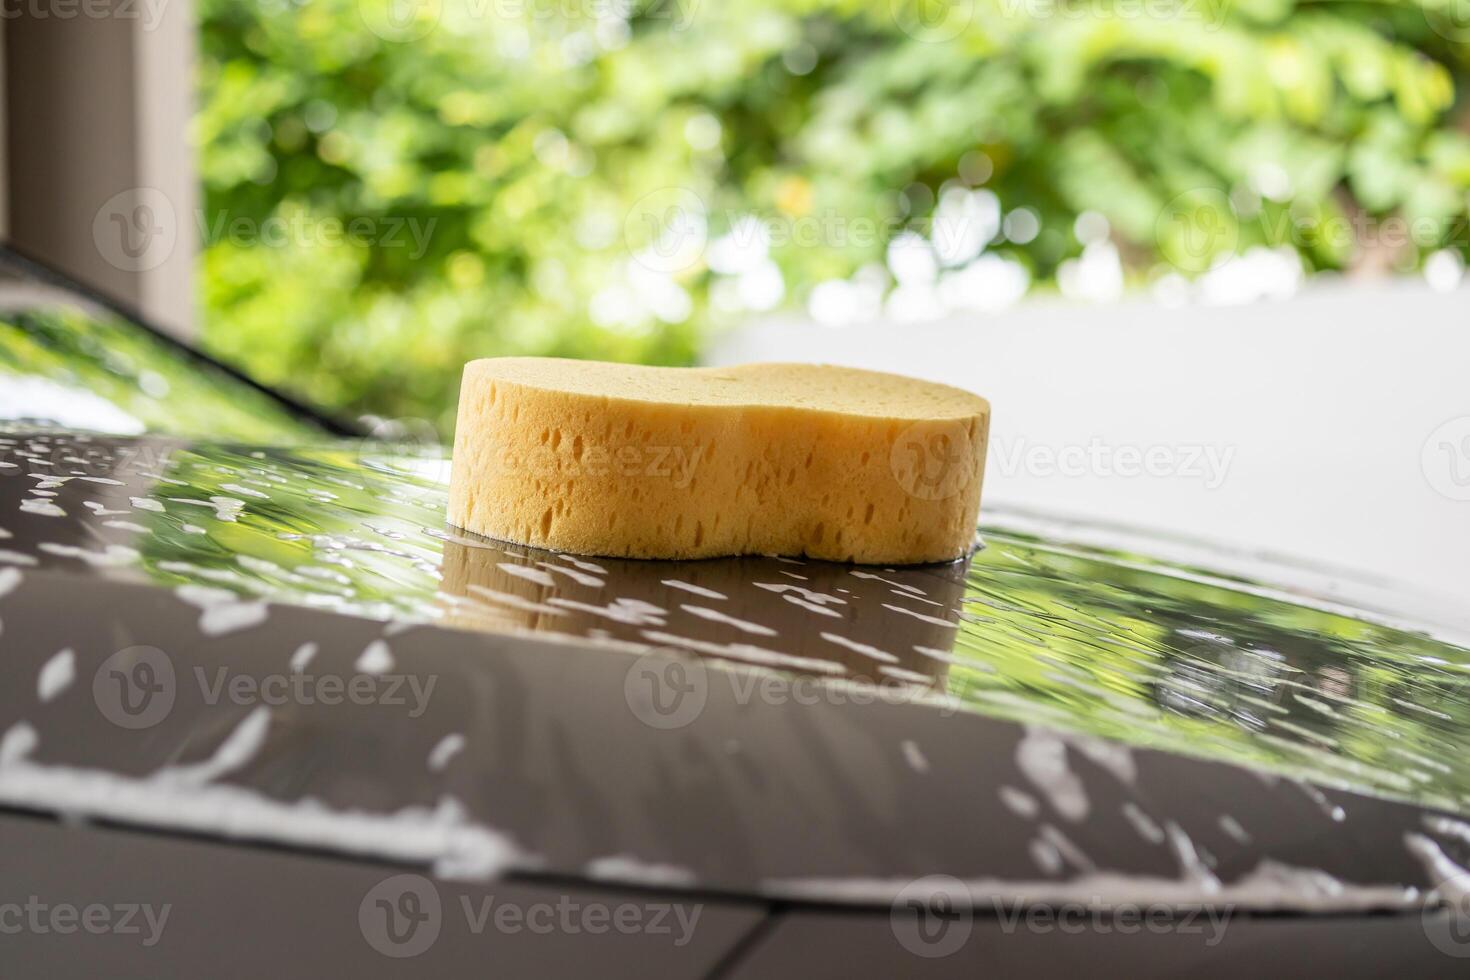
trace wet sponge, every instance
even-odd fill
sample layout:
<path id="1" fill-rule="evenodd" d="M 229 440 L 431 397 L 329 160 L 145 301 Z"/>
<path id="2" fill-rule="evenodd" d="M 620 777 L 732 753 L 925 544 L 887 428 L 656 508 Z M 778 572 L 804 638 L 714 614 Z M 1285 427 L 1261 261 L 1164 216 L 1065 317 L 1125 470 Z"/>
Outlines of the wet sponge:
<path id="1" fill-rule="evenodd" d="M 636 558 L 694 558 L 749 554 L 785 555 L 880 564 L 905 564 L 955 559 L 966 553 L 975 535 L 990 410 L 986 400 L 959 389 L 889 374 L 822 365 L 755 364 L 729 368 L 661 368 L 542 358 L 500 358 L 473 361 L 465 367 L 459 403 L 448 510 L 450 523 L 489 537 L 552 550 Z"/>

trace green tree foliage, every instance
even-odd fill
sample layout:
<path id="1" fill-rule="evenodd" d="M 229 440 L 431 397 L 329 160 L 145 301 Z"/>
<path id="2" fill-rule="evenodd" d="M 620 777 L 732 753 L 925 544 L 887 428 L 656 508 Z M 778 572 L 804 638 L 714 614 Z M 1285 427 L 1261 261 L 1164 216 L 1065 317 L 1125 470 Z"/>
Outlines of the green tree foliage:
<path id="1" fill-rule="evenodd" d="M 201 0 L 201 100 L 195 128 L 204 182 L 202 304 L 208 345 L 263 377 L 342 411 L 425 417 L 448 429 L 461 362 L 480 355 L 538 354 L 687 363 L 709 332 L 777 301 L 800 306 L 816 283 L 862 273 L 882 286 L 888 241 L 908 227 L 927 234 L 947 188 L 984 187 L 1007 213 L 1025 207 L 1039 234 L 984 234 L 986 253 L 1015 263 L 1043 290 L 1081 249 L 1074 220 L 1085 211 L 1103 215 L 1129 283 L 1142 284 L 1170 269 L 1192 274 L 1250 246 L 1290 246 L 1309 270 L 1411 269 L 1443 246 L 1464 251 L 1470 143 L 1454 101 L 1470 55 L 1470 25 L 1456 21 L 1453 0 L 1327 3 L 1292 0 L 747 0 L 244 0 Z M 752 215 L 768 229 L 779 280 L 742 301 L 705 245 Z"/>

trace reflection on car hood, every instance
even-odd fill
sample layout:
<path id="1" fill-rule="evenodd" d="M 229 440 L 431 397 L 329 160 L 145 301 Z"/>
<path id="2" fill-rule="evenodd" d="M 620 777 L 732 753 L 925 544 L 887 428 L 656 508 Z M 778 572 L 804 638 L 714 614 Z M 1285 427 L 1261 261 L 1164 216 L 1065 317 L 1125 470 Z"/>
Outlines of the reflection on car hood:
<path id="1" fill-rule="evenodd" d="M 1036 522 L 1009 514 L 986 518 L 980 549 L 967 562 L 911 568 L 867 568 L 765 557 L 663 563 L 570 556 L 488 541 L 443 524 L 447 462 L 437 451 L 406 452 L 369 441 L 272 448 L 19 430 L 0 435 L 0 591 L 5 640 L 26 646 L 37 672 L 37 701 L 13 692 L 0 702 L 1 758 L 28 768 L 32 806 L 66 793 L 39 772 L 43 760 L 78 772 L 157 780 L 161 772 L 173 807 L 180 789 L 231 780 L 251 784 L 277 801 L 341 798 L 357 810 L 413 804 L 485 866 L 551 867 L 621 877 L 630 868 L 721 888 L 761 887 L 806 894 L 800 882 L 862 876 L 866 882 L 970 861 L 976 879 L 1045 880 L 1110 869 L 1187 880 L 1185 852 L 1212 879 L 1226 869 L 1256 872 L 1367 807 L 1390 825 L 1397 856 L 1360 881 L 1411 882 L 1424 854 L 1398 846 L 1426 829 L 1415 807 L 1470 811 L 1470 765 L 1457 750 L 1470 734 L 1470 654 L 1445 632 L 1350 608 L 1325 578 L 1289 589 L 1148 557 L 1141 542 L 1124 551 L 1079 543 L 1090 530 L 1040 531 Z M 460 793 L 448 814 L 438 775 L 474 754 L 475 725 L 519 743 L 539 685 L 529 677 L 555 663 L 556 686 L 537 710 L 598 716 L 607 705 L 587 701 L 605 673 L 621 714 L 635 716 L 625 744 L 676 748 L 679 738 L 714 738 L 712 750 L 748 767 L 741 745 L 754 746 L 753 710 L 780 717 L 807 749 L 833 736 L 802 706 L 839 707 L 894 725 L 881 748 L 892 755 L 864 777 L 837 758 L 876 739 L 876 729 L 847 732 L 831 758 L 807 760 L 826 795 L 823 809 L 882 799 L 845 858 L 786 829 L 730 861 L 663 825 L 648 802 L 646 840 L 593 806 L 576 827 L 541 827 L 553 802 L 574 810 L 599 777 L 563 758 L 564 800 L 512 779 L 524 800 Z M 298 694 L 272 709 L 260 701 L 181 707 L 123 750 L 70 728 L 48 731 L 30 717 L 51 709 L 51 696 L 90 684 L 101 707 L 109 677 L 208 676 L 210 664 L 300 674 L 313 662 L 380 677 L 419 653 L 457 687 L 425 717 L 459 718 L 427 745 L 425 728 L 363 727 L 364 715 L 298 734 L 292 764 L 253 768 L 262 747 L 297 723 L 318 725 Z M 958 841 L 942 861 L 933 841 L 868 846 L 924 793 L 984 793 L 992 820 L 1027 823 L 1052 808 L 1069 832 L 1013 830 L 1021 845 Z M 1140 758 L 1184 768 L 1183 784 L 1222 785 L 1222 772 L 1258 772 L 1235 797 L 1266 814 L 1292 789 L 1296 828 L 1249 826 L 1219 796 L 1190 829 L 1179 815 L 1147 814 L 1137 803 Z M 362 850 L 413 860 L 441 857 L 392 825 L 363 831 Z M 946 765 L 1002 766 L 974 788 L 931 787 Z M 710 677 L 756 678 L 719 695 L 701 691 L 700 711 L 662 695 L 692 690 Z M 709 758 L 688 756 L 666 779 L 718 781 Z M 456 806 L 510 831 L 504 838 L 463 830 Z M 84 627 L 40 607 L 107 614 Z M 930 786 L 897 803 L 885 779 Z M 980 762 L 975 747 L 1008 732 L 1005 749 Z M 359 782 L 321 768 L 324 759 L 359 771 Z M 1114 828 L 1091 819 L 1110 798 Z M 1086 779 L 1069 772 L 1067 760 L 1088 759 Z M 704 791 L 664 784 L 671 800 Z"/>

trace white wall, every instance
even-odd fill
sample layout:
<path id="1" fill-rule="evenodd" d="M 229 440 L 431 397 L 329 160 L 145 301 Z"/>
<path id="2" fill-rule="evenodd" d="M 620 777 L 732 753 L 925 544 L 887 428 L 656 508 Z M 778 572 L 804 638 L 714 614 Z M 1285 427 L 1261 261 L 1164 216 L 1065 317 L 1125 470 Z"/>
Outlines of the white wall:
<path id="1" fill-rule="evenodd" d="M 759 323 L 726 337 L 711 351 L 712 364 L 777 359 L 826 362 L 900 372 L 969 388 L 991 399 L 993 414 L 985 500 L 1151 527 L 1348 568 L 1441 594 L 1462 607 L 1470 601 L 1470 290 L 1439 294 L 1415 282 L 1363 286 L 1316 287 L 1291 301 L 1236 307 L 1166 308 L 1141 300 L 1105 308 L 1041 302 L 996 317 L 957 319 L 923 325 L 881 324 L 835 329 L 790 320 Z M 1153 472 L 1130 475 L 1129 447 L 1152 452 Z M 1430 441 L 1442 423 L 1464 420 Z M 1047 460 L 1066 451 L 1065 470 Z"/>

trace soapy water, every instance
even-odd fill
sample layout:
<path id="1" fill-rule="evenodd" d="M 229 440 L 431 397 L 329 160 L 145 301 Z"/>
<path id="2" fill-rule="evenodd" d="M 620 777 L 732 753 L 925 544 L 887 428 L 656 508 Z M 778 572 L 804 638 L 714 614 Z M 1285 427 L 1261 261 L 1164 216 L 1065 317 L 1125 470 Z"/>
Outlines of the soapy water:
<path id="1" fill-rule="evenodd" d="M 608 647 L 610 656 L 658 646 L 829 679 L 904 688 L 949 707 L 1259 768 L 1464 813 L 1470 810 L 1470 765 L 1459 750 L 1470 735 L 1470 651 L 1464 638 L 1420 615 L 1395 620 L 1346 598 L 1342 582 L 1329 574 L 1253 561 L 1244 572 L 1232 556 L 1198 551 L 1183 562 L 1156 557 L 1169 543 L 1082 525 L 1059 525 L 988 507 L 982 518 L 983 548 L 952 565 L 886 569 L 772 558 L 663 562 L 562 555 L 486 540 L 444 525 L 443 461 L 374 451 L 355 444 L 265 450 L 159 443 L 140 455 L 137 441 L 12 432 L 0 435 L 0 458 L 11 464 L 0 483 L 0 569 L 53 568 L 195 590 L 203 624 L 222 631 L 265 613 L 260 601 L 300 604 L 396 622 L 428 621 L 465 629 L 567 636 Z"/>

